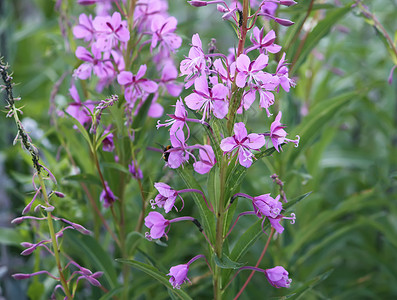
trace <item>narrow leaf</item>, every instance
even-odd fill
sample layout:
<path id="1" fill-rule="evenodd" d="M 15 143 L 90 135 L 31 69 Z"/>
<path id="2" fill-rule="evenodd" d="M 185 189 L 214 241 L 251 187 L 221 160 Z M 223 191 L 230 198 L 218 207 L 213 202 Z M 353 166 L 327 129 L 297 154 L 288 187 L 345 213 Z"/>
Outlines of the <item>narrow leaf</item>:
<path id="1" fill-rule="evenodd" d="M 144 272 L 158 281 L 165 286 L 168 290 L 170 292 L 176 296 L 180 299 L 191 299 L 189 295 L 181 289 L 173 289 L 172 286 L 169 281 L 169 277 L 166 277 L 168 276 L 162 274 L 159 270 L 152 266 L 144 263 L 133 260 L 121 259 L 116 259 L 116 261 L 122 263 L 130 265 Z"/>

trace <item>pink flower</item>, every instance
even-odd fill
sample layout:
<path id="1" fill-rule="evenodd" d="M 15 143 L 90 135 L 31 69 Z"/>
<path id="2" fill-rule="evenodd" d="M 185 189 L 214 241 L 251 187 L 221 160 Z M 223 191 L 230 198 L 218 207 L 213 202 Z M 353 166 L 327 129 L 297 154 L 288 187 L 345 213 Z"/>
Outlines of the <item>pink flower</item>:
<path id="1" fill-rule="evenodd" d="M 206 65 L 206 59 L 202 47 L 202 43 L 198 34 L 194 34 L 192 38 L 192 46 L 190 50 L 187 58 L 181 61 L 180 68 L 181 76 L 186 75 L 188 76 L 185 79 L 186 85 L 185 83 L 185 88 L 189 88 L 194 82 L 196 78 L 201 76 L 204 71 L 205 73 Z"/>
<path id="2" fill-rule="evenodd" d="M 178 99 L 175 106 L 175 113 L 172 115 L 167 115 L 172 118 L 168 120 L 167 119 L 165 124 L 161 124 L 159 120 L 156 125 L 157 129 L 164 126 L 171 126 L 170 130 L 170 134 L 173 135 L 179 130 L 182 130 L 185 124 L 187 125 L 186 123 L 188 114 L 185 108 L 181 99 Z M 189 127 L 188 130 L 189 132 Z"/>
<path id="3" fill-rule="evenodd" d="M 127 21 L 122 21 L 120 13 L 114 12 L 112 16 L 98 16 L 94 19 L 93 24 L 94 29 L 97 31 L 97 39 L 96 44 L 98 48 L 102 51 L 109 51 L 113 48 L 117 46 L 118 41 L 123 42 L 128 42 L 130 38 Z"/>
<path id="4" fill-rule="evenodd" d="M 295 82 L 291 79 L 288 76 L 288 72 L 289 72 L 285 58 L 286 53 L 283 53 L 283 55 L 281 59 L 278 64 L 275 75 L 279 76 L 280 84 L 285 91 L 288 92 L 289 92 L 291 86 L 293 87 L 295 86 Z"/>
<path id="5" fill-rule="evenodd" d="M 92 22 L 92 17 L 91 15 L 87 16 L 86 14 L 81 14 L 79 17 L 79 24 L 73 27 L 73 35 L 78 39 L 84 39 L 85 42 L 88 42 L 92 40 L 95 34 L 95 31 Z"/>
<path id="6" fill-rule="evenodd" d="M 262 11 L 263 12 L 272 16 L 274 16 L 276 11 L 278 7 L 278 5 L 276 3 L 266 2 L 262 5 L 261 9 Z"/>
<path id="7" fill-rule="evenodd" d="M 69 92 L 74 102 L 69 104 L 65 111 L 74 118 L 77 119 L 78 122 L 84 126 L 89 125 L 92 121 L 90 110 L 91 112 L 95 109 L 95 104 L 91 101 L 87 101 L 83 103 L 82 103 L 78 94 L 78 92 L 74 84 L 73 84 L 69 90 Z M 76 130 L 77 126 L 73 126 L 75 127 Z"/>
<path id="8" fill-rule="evenodd" d="M 262 70 L 267 66 L 268 62 L 268 56 L 264 54 L 260 54 L 256 60 L 251 62 L 249 56 L 242 54 L 237 58 L 236 63 L 237 72 L 236 79 L 236 85 L 241 88 L 245 87 L 246 82 L 250 83 L 254 81 L 256 82 L 260 81 L 260 77 L 257 76 L 263 74 Z"/>
<path id="9" fill-rule="evenodd" d="M 281 49 L 282 47 L 274 43 L 276 36 L 274 31 L 273 30 L 269 31 L 264 37 L 264 29 L 263 27 L 260 31 L 258 27 L 254 27 L 253 32 L 251 36 L 251 41 L 253 45 L 254 46 L 250 50 L 259 49 L 260 53 L 264 53 L 266 54 L 267 52 L 274 53 L 278 53 Z"/>
<path id="10" fill-rule="evenodd" d="M 280 123 L 281 118 L 282 116 L 282 112 L 280 111 L 276 117 L 274 122 L 272 122 L 270 129 L 270 137 L 273 144 L 273 145 L 278 152 L 280 152 L 280 148 L 281 150 L 283 149 L 279 146 L 284 143 L 289 142 L 293 142 L 295 145 L 295 147 L 298 147 L 300 138 L 297 134 L 297 140 L 291 140 L 286 138 L 287 134 L 287 133 L 284 129 L 286 126 Z"/>
<path id="11" fill-rule="evenodd" d="M 107 182 L 105 180 L 105 189 L 103 189 L 100 195 L 100 201 L 103 202 L 103 206 L 106 208 L 107 208 L 113 205 L 113 204 L 117 198 L 118 197 L 115 197 L 109 186 Z"/>
<path id="12" fill-rule="evenodd" d="M 143 174 L 141 169 L 137 166 L 136 161 L 135 163 L 133 159 L 130 165 L 128 165 L 129 172 L 131 173 L 131 174 L 133 178 L 138 179 L 143 179 Z"/>
<path id="13" fill-rule="evenodd" d="M 131 103 L 135 103 L 136 99 L 142 97 L 146 93 L 152 93 L 156 92 L 158 86 L 155 82 L 141 77 L 145 75 L 147 69 L 146 65 L 141 65 L 136 75 L 134 75 L 130 72 L 126 71 L 122 71 L 117 77 L 118 83 L 126 87 L 125 92 L 125 99 Z"/>
<path id="14" fill-rule="evenodd" d="M 155 199 L 150 201 L 153 209 L 156 205 L 161 208 L 164 208 L 165 212 L 166 213 L 170 212 L 175 205 L 175 201 L 178 196 L 178 192 L 174 190 L 168 185 L 164 183 L 160 182 L 154 184 L 154 187 L 158 190 L 159 194 L 155 197 Z"/>
<path id="15" fill-rule="evenodd" d="M 199 156 L 200 160 L 194 163 L 193 166 L 195 171 L 200 174 L 205 174 L 209 172 L 216 162 L 214 152 L 211 146 L 209 145 L 204 145 L 200 147 L 199 152 Z"/>
<path id="16" fill-rule="evenodd" d="M 292 281 L 292 279 L 288 278 L 289 273 L 281 266 L 276 266 L 276 267 L 269 269 L 265 269 L 265 274 L 268 280 L 271 285 L 277 288 L 284 287 L 289 288 Z"/>
<path id="17" fill-rule="evenodd" d="M 189 160 L 189 155 L 191 155 L 187 148 L 188 147 L 185 141 L 185 139 L 184 132 L 181 130 L 177 130 L 175 133 L 170 135 L 170 139 L 172 147 L 170 150 L 168 150 L 169 155 L 167 161 L 167 165 L 171 168 L 175 169 L 179 167 L 185 162 Z"/>
<path id="18" fill-rule="evenodd" d="M 103 146 L 102 145 L 102 150 L 108 152 L 114 152 L 112 151 L 116 148 L 115 147 L 113 139 L 113 133 L 110 132 L 110 127 L 112 126 L 110 126 L 104 130 L 103 135 L 106 135 L 102 142 Z"/>
<path id="19" fill-rule="evenodd" d="M 192 94 L 188 95 L 185 99 L 186 104 L 190 109 L 195 110 L 203 110 L 203 115 L 202 120 L 210 117 L 210 111 L 219 119 L 223 119 L 227 115 L 228 111 L 228 106 L 227 97 L 229 93 L 229 89 L 222 84 L 217 84 L 210 88 L 208 87 L 208 83 L 207 79 L 205 75 L 204 75 L 196 79 L 195 84 L 195 89 Z"/>
<path id="20" fill-rule="evenodd" d="M 282 209 L 282 203 L 278 200 L 280 199 L 280 195 L 279 195 L 274 199 L 269 195 L 271 194 L 264 194 L 253 198 L 253 201 L 254 211 L 258 217 L 262 217 L 263 216 L 271 218 L 275 218 L 281 213 Z"/>
<path id="21" fill-rule="evenodd" d="M 161 48 L 167 49 L 168 52 L 173 52 L 181 46 L 182 42 L 182 38 L 174 33 L 176 29 L 177 23 L 177 18 L 173 17 L 164 18 L 163 16 L 158 16 L 153 19 L 151 26 L 151 30 L 153 34 L 151 44 L 151 51 L 156 47 L 159 42 Z"/>
<path id="22" fill-rule="evenodd" d="M 244 92 L 242 102 L 244 109 L 248 110 L 256 98 L 256 94 L 259 93 L 259 99 L 260 97 L 259 103 L 260 107 L 265 108 L 268 118 L 272 115 L 267 108 L 274 104 L 274 95 L 270 91 L 275 89 L 279 82 L 278 77 L 268 73 L 262 72 L 257 76 L 259 80 L 256 84 L 253 83 L 249 85 L 249 91 Z"/>
<path id="23" fill-rule="evenodd" d="M 75 54 L 77 58 L 81 60 L 86 62 L 79 66 L 79 68 L 75 70 L 74 75 L 75 76 L 82 80 L 85 80 L 91 77 L 92 72 L 101 79 L 106 78 L 110 78 L 114 76 L 115 72 L 112 63 L 107 59 L 102 60 L 102 54 L 94 43 L 91 48 L 92 54 L 83 47 L 81 46 L 77 47 Z"/>
<path id="24" fill-rule="evenodd" d="M 170 272 L 167 275 L 172 277 L 168 281 L 172 284 L 173 288 L 180 289 L 180 287 L 184 282 L 191 281 L 187 278 L 187 274 L 189 269 L 189 265 L 187 264 L 179 264 L 181 265 L 174 266 L 170 268 Z"/>
<path id="25" fill-rule="evenodd" d="M 160 213 L 151 211 L 145 219 L 145 226 L 149 228 L 150 230 L 150 234 L 148 233 L 145 234 L 146 238 L 151 239 L 158 239 L 166 235 L 165 231 L 166 227 L 170 224 L 169 220 L 165 219 Z"/>
<path id="26" fill-rule="evenodd" d="M 178 72 L 176 68 L 173 63 L 169 62 L 167 62 L 164 66 L 162 72 L 160 81 L 159 86 L 164 86 L 167 90 L 170 95 L 174 97 L 178 97 L 179 96 L 181 92 L 183 87 L 181 83 L 177 83 L 176 80 L 178 76 Z"/>
<path id="27" fill-rule="evenodd" d="M 244 123 L 241 122 L 234 125 L 234 136 L 225 138 L 221 142 L 220 147 L 224 152 L 228 153 L 232 152 L 236 150 L 236 155 L 238 152 L 239 162 L 242 166 L 247 168 L 251 166 L 253 160 L 252 159 L 253 155 L 251 151 L 254 150 L 258 151 L 265 143 L 265 139 L 263 135 L 253 133 L 248 135 Z"/>

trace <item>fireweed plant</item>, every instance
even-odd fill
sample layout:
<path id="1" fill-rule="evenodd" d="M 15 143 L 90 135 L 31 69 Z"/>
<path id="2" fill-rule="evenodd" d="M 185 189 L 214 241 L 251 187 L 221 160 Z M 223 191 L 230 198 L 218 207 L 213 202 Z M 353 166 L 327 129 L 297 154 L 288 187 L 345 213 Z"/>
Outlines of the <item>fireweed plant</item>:
<path id="1" fill-rule="evenodd" d="M 205 205 L 201 205 L 202 218 L 206 224 L 200 230 L 204 235 L 209 245 L 210 255 L 214 264 L 208 266 L 213 277 L 214 299 L 220 299 L 233 278 L 225 269 L 238 269 L 236 273 L 243 270 L 250 270 L 264 273 L 270 284 L 277 288 L 290 286 L 291 280 L 283 266 L 277 266 L 261 270 L 258 266 L 274 233 L 283 234 L 283 219 L 289 219 L 293 224 L 296 216 L 292 213 L 289 217 L 283 211 L 283 205 L 279 195 L 274 198 L 269 194 L 253 196 L 239 192 L 242 178 L 255 161 L 262 157 L 271 155 L 274 151 L 281 152 L 283 144 L 291 142 L 298 146 L 299 136 L 294 140 L 286 138 L 285 125 L 281 124 L 282 112 L 277 112 L 274 121 L 270 122 L 269 131 L 249 134 L 246 125 L 246 112 L 250 109 L 258 109 L 258 104 L 253 103 L 259 98 L 259 109 L 264 109 L 270 121 L 272 115 L 271 111 L 276 95 L 282 87 L 287 93 L 296 83 L 288 76 L 288 65 L 283 54 L 275 70 L 271 72 L 267 70 L 270 54 L 281 52 L 281 46 L 275 44 L 276 35 L 273 30 L 266 33 L 264 28 L 258 28 L 255 24 L 259 17 L 269 18 L 284 26 L 293 25 L 291 21 L 274 17 L 274 13 L 268 13 L 269 8 L 276 9 L 278 5 L 294 6 L 295 1 L 246 1 L 242 3 L 234 1 L 229 5 L 223 1 L 188 1 L 194 8 L 214 4 L 224 20 L 228 20 L 234 25 L 238 40 L 238 48 L 231 50 L 228 56 L 218 52 L 212 41 L 207 52 L 198 34 L 193 35 L 189 53 L 180 64 L 180 76 L 184 76 L 185 88 L 191 93 L 183 99 L 178 99 L 175 106 L 175 111 L 165 123 L 158 122 L 157 128 L 169 127 L 171 147 L 166 150 L 167 157 L 166 164 L 169 168 L 176 169 L 190 189 L 179 191 L 173 189 L 164 183 L 155 183 L 159 195 L 151 203 L 153 208 L 160 207 L 167 213 L 175 207 L 175 202 L 182 192 L 200 193 L 203 197 Z M 240 217 L 246 215 L 256 215 L 261 221 L 261 230 L 270 237 L 256 267 L 243 266 L 239 268 L 237 263 L 233 262 L 224 249 L 224 244 Z M 198 223 L 194 218 L 184 217 L 168 220 L 157 212 L 150 212 L 145 219 L 145 224 L 150 230 L 146 235 L 148 239 L 156 239 L 167 236 L 171 223 L 189 220 Z M 179 289 L 184 282 L 189 281 L 188 272 L 191 262 L 204 255 L 200 254 L 186 264 L 172 267 L 167 275 L 172 277 L 169 280 L 173 287 Z M 206 128 L 205 144 L 188 145 L 191 122 L 200 123 Z M 208 176 L 209 198 L 208 202 L 202 191 L 192 188 L 198 184 L 192 178 L 190 165 L 196 173 Z M 234 200 L 240 197 L 252 201 L 253 210 L 238 214 L 233 225 L 230 225 L 235 213 Z M 235 298 L 239 297 L 250 280 L 251 275 Z M 189 109 L 197 120 L 188 118 Z M 250 43 L 246 42 L 248 31 L 251 31 Z M 282 198 L 286 203 L 285 193 Z"/>
<path id="2" fill-rule="evenodd" d="M 61 248 L 61 240 L 66 230 L 71 229 L 90 236 L 91 232 L 81 225 L 70 221 L 64 218 L 56 217 L 54 212 L 56 208 L 54 198 L 64 198 L 64 194 L 55 190 L 57 182 L 51 171 L 40 162 L 39 151 L 34 145 L 30 137 L 24 128 L 18 114 L 22 114 L 22 110 L 16 107 L 15 102 L 21 99 L 13 97 L 13 89 L 12 77 L 8 72 L 9 66 L 5 64 L 0 59 L 0 72 L 4 84 L 2 88 L 5 92 L 8 112 L 6 117 L 13 117 L 17 127 L 17 134 L 13 144 L 20 142 L 23 149 L 30 154 L 35 172 L 32 178 L 32 183 L 34 191 L 34 195 L 32 199 L 24 208 L 22 212 L 22 216 L 12 220 L 13 225 L 31 221 L 36 222 L 47 222 L 47 231 L 41 231 L 38 237 L 39 241 L 34 243 L 28 242 L 21 243 L 22 247 L 27 248 L 20 255 L 27 256 L 40 249 L 53 256 L 55 260 L 55 264 L 58 274 L 53 274 L 46 270 L 42 270 L 29 273 L 18 273 L 11 275 L 16 279 L 26 279 L 44 274 L 59 282 L 55 286 L 53 296 L 55 298 L 55 293 L 59 288 L 64 294 L 66 299 L 70 299 L 74 298 L 79 281 L 86 280 L 91 284 L 95 286 L 101 287 L 101 283 L 97 280 L 102 276 L 103 272 L 93 272 L 79 264 L 68 256 Z M 33 216 L 31 211 L 33 206 L 35 206 Z M 54 223 L 60 223 L 56 226 Z"/>
<path id="3" fill-rule="evenodd" d="M 280 88 L 287 92 L 296 84 L 289 76 L 288 64 L 281 46 L 275 43 L 276 32 L 265 28 L 264 23 L 291 26 L 293 21 L 276 17 L 277 6 L 291 6 L 297 3 L 291 0 L 187 1 L 192 7 L 214 6 L 222 19 L 232 24 L 236 33 L 236 48 L 231 48 L 228 54 L 218 53 L 214 39 L 206 50 L 198 32 L 192 36 L 189 51 L 181 62 L 176 62 L 174 56 L 184 42 L 177 32 L 178 19 L 168 14 L 167 0 L 94 1 L 77 0 L 88 11 L 95 4 L 95 13 L 84 12 L 74 18 L 75 22 L 65 20 L 69 8 L 67 2 L 57 1 L 56 7 L 61 15 L 60 22 L 65 44 L 70 45 L 78 62 L 69 79 L 69 94 L 72 101 L 63 107 L 56 107 L 52 120 L 57 129 L 65 119 L 73 122 L 74 131 L 86 141 L 99 188 L 92 190 L 84 181 L 80 182 L 94 215 L 94 236 L 98 239 L 99 228 L 106 230 L 115 246 L 114 255 L 122 265 L 121 275 L 112 288 L 122 285 L 121 291 L 113 292 L 111 296 L 129 299 L 130 265 L 147 273 L 169 287 L 171 293 L 183 298 L 189 297 L 179 289 L 188 279 L 189 268 L 197 260 L 204 259 L 212 276 L 214 299 L 221 299 L 234 278 L 242 271 L 251 269 L 251 274 L 234 298 L 240 296 L 255 272 L 263 273 L 270 284 L 277 288 L 290 287 L 291 280 L 284 266 L 266 266 L 263 270 L 259 265 L 273 237 L 283 233 L 286 220 L 294 224 L 295 214 L 285 212 L 294 202 L 287 202 L 282 182 L 275 173 L 272 178 L 280 188 L 280 196 L 264 192 L 258 196 L 239 192 L 245 175 L 257 160 L 273 155 L 281 155 L 283 144 L 292 143 L 297 147 L 299 143 L 299 135 L 294 139 L 287 138 L 286 126 L 282 122 L 282 113 L 274 107 Z M 41 247 L 54 255 L 59 274 L 53 275 L 47 271 L 14 275 L 18 280 L 45 273 L 61 283 L 54 287 L 67 299 L 74 299 L 79 280 L 85 279 L 94 286 L 101 286 L 101 272 L 92 273 L 64 254 L 65 263 L 61 261 L 59 239 L 66 229 L 75 229 L 84 234 L 90 234 L 87 229 L 66 219 L 53 216 L 54 206 L 50 197 L 63 195 L 54 191 L 55 177 L 38 159 L 38 153 L 19 121 L 10 86 L 10 79 L 3 65 L 2 72 L 11 116 L 15 118 L 23 147 L 31 153 L 36 172 L 33 179 L 35 195 L 23 212 L 27 213 L 42 195 L 43 201 L 35 206 L 36 215 L 17 218 L 14 223 L 30 220 L 47 220 L 50 236 L 36 244 L 24 243 L 26 255 Z M 162 243 L 167 240 L 172 223 L 192 221 L 208 245 L 207 254 L 194 253 L 188 262 L 170 267 L 169 274 L 163 274 L 152 266 L 133 259 L 138 245 L 131 248 L 128 239 L 134 231 L 138 233 L 144 232 L 147 240 Z M 231 234 L 240 219 L 249 214 L 258 219 L 246 232 L 269 237 L 256 266 L 245 266 L 238 261 L 251 245 L 243 236 L 236 242 Z M 147 151 L 157 151 L 164 161 L 166 173 L 162 178 L 153 179 L 144 173 L 154 164 L 144 158 Z M 141 198 L 141 206 L 134 225 L 127 215 L 129 202 L 126 185 L 132 181 Z M 158 134 L 169 135 L 169 145 L 158 148 L 155 141 L 148 141 L 144 135 L 151 118 L 157 120 Z M 186 216 L 170 218 L 157 211 L 148 211 L 149 207 L 168 213 L 183 213 L 187 197 L 192 197 L 199 213 L 198 217 Z M 251 133 L 247 125 L 249 110 L 262 111 L 264 123 L 260 132 Z M 60 130 L 60 141 L 76 172 L 81 172 Z M 161 103 L 167 96 L 175 101 L 174 110 L 163 120 L 164 109 Z M 177 173 L 185 185 L 179 189 L 169 185 L 169 173 Z M 252 210 L 236 213 L 238 199 L 252 203 Z M 207 185 L 205 189 L 197 182 L 196 177 L 207 177 Z M 202 129 L 203 137 L 192 136 L 193 127 Z M 66 225 L 55 232 L 53 221 Z M 120 173 L 117 183 L 111 178 L 115 171 Z M 226 245 L 237 243 L 231 253 Z M 277 57 L 281 57 L 272 68 L 271 61 Z M 102 92 L 114 95 L 98 97 Z M 178 77 L 184 78 L 184 84 L 177 81 Z M 184 88 L 187 97 L 180 96 Z M 111 173 L 105 165 L 114 167 Z M 199 145 L 191 140 L 203 141 Z M 61 81 L 54 88 L 56 93 Z"/>

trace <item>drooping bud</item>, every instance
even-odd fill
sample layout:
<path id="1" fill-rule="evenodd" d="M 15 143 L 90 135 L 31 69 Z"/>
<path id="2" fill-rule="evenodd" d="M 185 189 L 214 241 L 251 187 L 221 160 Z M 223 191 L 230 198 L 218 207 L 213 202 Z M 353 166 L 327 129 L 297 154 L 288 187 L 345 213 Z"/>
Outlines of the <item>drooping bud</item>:
<path id="1" fill-rule="evenodd" d="M 208 3 L 205 1 L 196 0 L 192 1 L 188 1 L 188 3 L 194 7 L 200 7 L 207 6 Z"/>
<path id="2" fill-rule="evenodd" d="M 280 24 L 280 25 L 288 27 L 289 26 L 293 25 L 295 23 L 287 19 L 277 18 L 273 19 L 276 20 L 274 21 Z"/>
<path id="3" fill-rule="evenodd" d="M 292 6 L 297 4 L 298 3 L 292 0 L 280 0 L 280 4 L 286 6 Z"/>

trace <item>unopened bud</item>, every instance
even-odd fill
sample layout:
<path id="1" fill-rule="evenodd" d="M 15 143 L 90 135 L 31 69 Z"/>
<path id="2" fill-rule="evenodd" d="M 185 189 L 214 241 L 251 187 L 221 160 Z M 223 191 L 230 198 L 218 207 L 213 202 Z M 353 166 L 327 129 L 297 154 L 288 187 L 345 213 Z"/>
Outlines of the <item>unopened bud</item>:
<path id="1" fill-rule="evenodd" d="M 27 279 L 31 277 L 32 276 L 31 274 L 27 274 L 17 273 L 18 274 L 14 274 L 11 276 L 15 279 L 21 280 L 22 279 Z"/>
<path id="2" fill-rule="evenodd" d="M 200 7 L 207 6 L 208 3 L 205 1 L 193 0 L 195 1 L 188 1 L 189 4 L 195 7 Z"/>
<path id="3" fill-rule="evenodd" d="M 66 195 L 62 193 L 57 191 L 54 191 L 54 193 L 57 197 L 62 198 L 66 197 L 64 196 Z"/>
<path id="4" fill-rule="evenodd" d="M 280 0 L 280 4 L 286 6 L 292 6 L 298 3 L 292 0 Z"/>
<path id="5" fill-rule="evenodd" d="M 287 19 L 275 18 L 274 20 L 278 23 L 283 26 L 288 26 L 286 27 L 290 26 L 294 24 L 295 23 Z"/>

